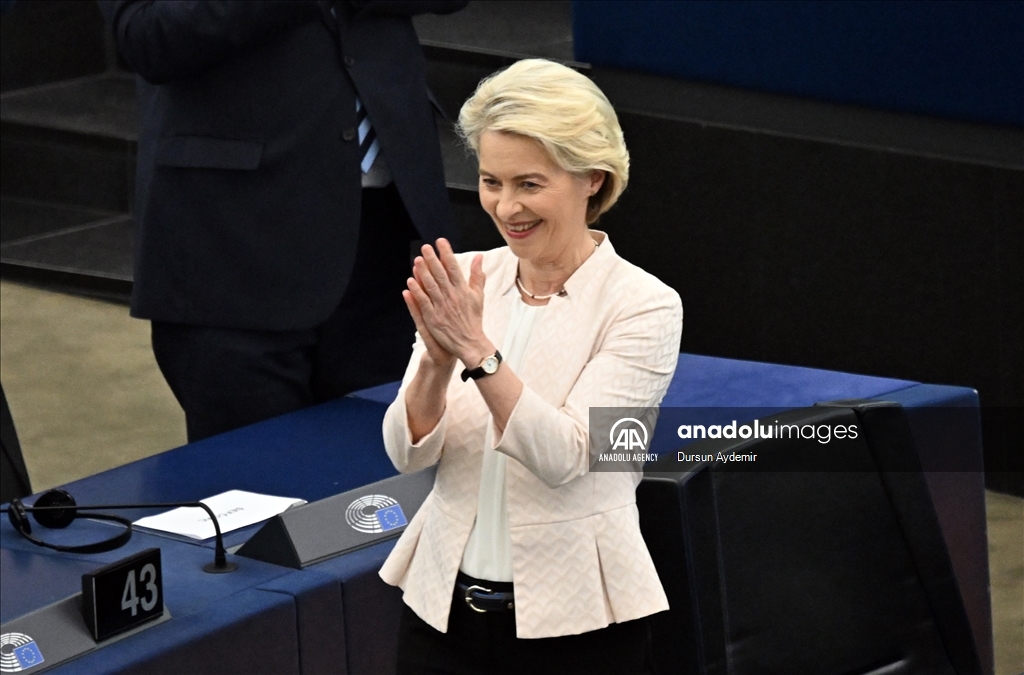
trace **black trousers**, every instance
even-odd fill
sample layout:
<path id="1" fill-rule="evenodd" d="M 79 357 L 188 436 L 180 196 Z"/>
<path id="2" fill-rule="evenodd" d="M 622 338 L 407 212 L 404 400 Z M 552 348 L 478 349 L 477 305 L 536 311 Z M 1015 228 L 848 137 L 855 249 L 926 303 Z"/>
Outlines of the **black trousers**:
<path id="1" fill-rule="evenodd" d="M 336 309 L 321 325 L 302 331 L 258 331 L 152 322 L 152 345 L 158 365 L 186 415 L 188 440 L 192 442 L 369 387 L 401 379 L 410 356 L 415 328 L 400 294 L 410 273 L 411 242 L 418 237 L 393 184 L 384 188 L 364 189 L 359 243 L 352 278 Z"/>
<path id="2" fill-rule="evenodd" d="M 610 625 L 605 628 L 576 635 L 535 639 L 516 639 L 514 611 L 479 613 L 469 607 L 456 586 L 453 598 L 447 633 L 442 633 L 427 624 L 404 604 L 400 621 L 396 672 L 400 675 L 498 675 L 502 674 L 533 675 L 548 673 L 591 675 L 633 675 L 653 673 L 649 622 L 647 618 Z M 506 590 L 499 584 L 484 581 L 477 583 L 493 590 Z"/>

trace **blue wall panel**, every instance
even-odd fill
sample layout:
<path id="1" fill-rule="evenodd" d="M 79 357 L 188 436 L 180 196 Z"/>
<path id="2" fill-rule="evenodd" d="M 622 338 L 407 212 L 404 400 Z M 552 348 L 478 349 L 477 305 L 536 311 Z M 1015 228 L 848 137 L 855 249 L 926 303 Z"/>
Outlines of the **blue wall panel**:
<path id="1" fill-rule="evenodd" d="M 1024 3 L 1016 1 L 815 1 L 610 1 L 576 0 L 573 4 L 575 59 L 599 66 L 618 68 L 892 110 L 1000 124 L 1024 125 Z"/>

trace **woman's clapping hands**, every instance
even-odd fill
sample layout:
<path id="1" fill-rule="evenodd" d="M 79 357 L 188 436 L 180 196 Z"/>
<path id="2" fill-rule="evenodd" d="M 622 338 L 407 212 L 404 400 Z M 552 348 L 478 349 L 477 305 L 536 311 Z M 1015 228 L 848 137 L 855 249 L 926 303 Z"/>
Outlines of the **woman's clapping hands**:
<path id="1" fill-rule="evenodd" d="M 429 245 L 424 245 L 413 265 L 413 276 L 407 280 L 408 290 L 403 291 L 403 296 L 417 329 L 427 348 L 427 356 L 438 366 L 452 367 L 458 358 L 473 366 L 480 357 L 480 346 L 487 342 L 482 323 L 485 275 L 482 270 L 483 255 L 477 255 L 472 262 L 468 282 L 464 277 L 449 242 L 443 238 L 437 240 L 437 252 Z"/>

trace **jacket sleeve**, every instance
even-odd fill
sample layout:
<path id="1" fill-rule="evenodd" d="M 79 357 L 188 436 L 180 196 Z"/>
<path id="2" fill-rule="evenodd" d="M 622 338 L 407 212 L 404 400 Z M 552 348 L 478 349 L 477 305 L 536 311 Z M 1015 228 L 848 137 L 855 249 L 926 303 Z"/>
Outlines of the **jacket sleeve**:
<path id="1" fill-rule="evenodd" d="M 561 408 L 556 408 L 526 385 L 502 435 L 494 428 L 495 449 L 519 461 L 548 486 L 554 488 L 586 474 L 590 464 L 589 415 L 591 407 L 628 408 L 651 408 L 659 405 L 667 390 L 676 367 L 682 328 L 682 308 L 678 295 L 666 286 L 643 301 L 631 303 L 612 323 L 593 357 L 586 365 Z"/>
<path id="2" fill-rule="evenodd" d="M 99 3 L 102 12 L 112 27 L 115 42 L 120 53 L 137 73 L 150 83 L 161 84 L 200 73 L 213 67 L 240 52 L 275 39 L 289 30 L 321 18 L 323 12 L 313 0 L 213 1 L 206 2 L 159 0 L 103 1 Z"/>
<path id="3" fill-rule="evenodd" d="M 418 471 L 437 463 L 440 459 L 444 442 L 448 415 L 447 408 L 433 430 L 414 444 L 409 430 L 405 396 L 406 389 L 417 372 L 421 358 L 426 348 L 418 332 L 412 355 L 397 396 L 386 412 L 383 423 L 383 434 L 385 449 L 393 464 L 399 472 L 406 473 Z"/>

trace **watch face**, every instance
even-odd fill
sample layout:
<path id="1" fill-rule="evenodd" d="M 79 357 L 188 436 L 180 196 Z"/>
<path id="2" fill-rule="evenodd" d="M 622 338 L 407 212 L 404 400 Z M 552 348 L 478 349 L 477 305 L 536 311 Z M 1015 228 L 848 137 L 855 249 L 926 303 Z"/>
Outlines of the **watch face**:
<path id="1" fill-rule="evenodd" d="M 486 358 L 481 365 L 481 366 L 485 373 L 490 374 L 494 374 L 497 370 L 499 366 L 500 362 L 496 357 L 492 355 Z"/>

